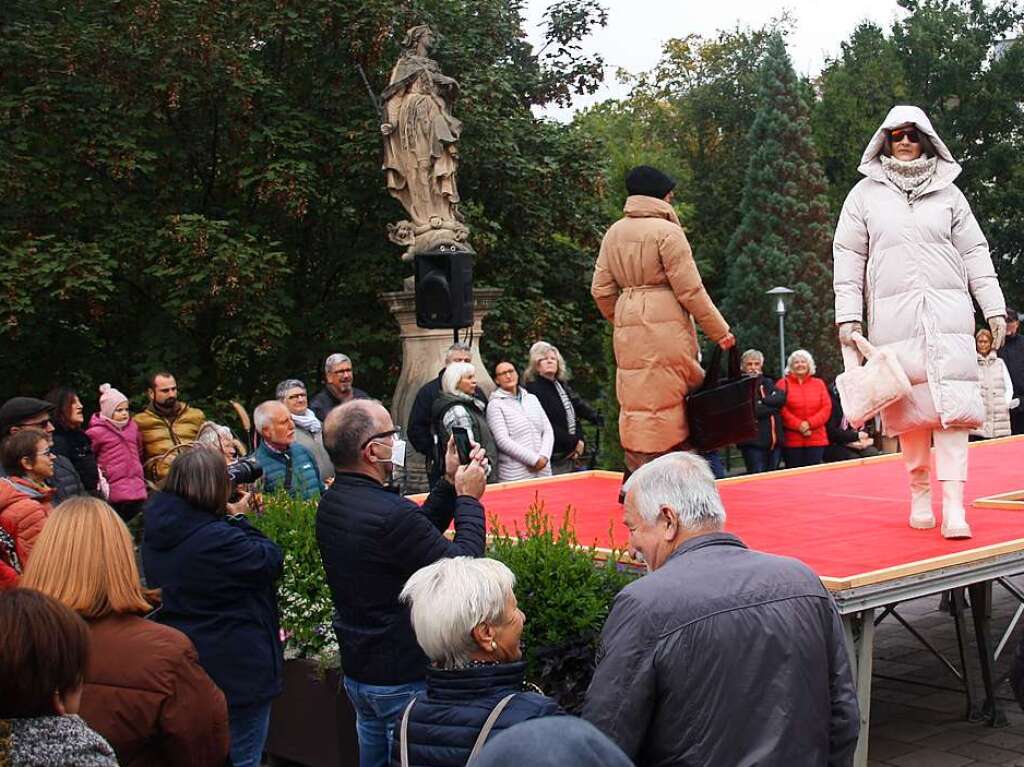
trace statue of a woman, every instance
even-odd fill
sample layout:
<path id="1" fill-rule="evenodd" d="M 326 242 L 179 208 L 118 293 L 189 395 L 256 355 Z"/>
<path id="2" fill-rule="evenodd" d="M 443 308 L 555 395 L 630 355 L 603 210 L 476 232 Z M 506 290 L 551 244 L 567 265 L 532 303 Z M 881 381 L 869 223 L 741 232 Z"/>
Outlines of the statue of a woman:
<path id="1" fill-rule="evenodd" d="M 464 243 L 468 233 L 458 209 L 459 197 L 456 180 L 458 161 L 457 145 L 463 124 L 451 115 L 451 106 L 458 92 L 458 82 L 441 73 L 438 64 L 428 56 L 435 37 L 429 26 L 419 25 L 409 30 L 403 43 L 405 50 L 393 69 L 388 86 L 382 94 L 385 121 L 381 126 L 385 146 L 384 169 L 389 193 L 401 202 L 411 219 L 388 227 L 392 241 L 409 247 L 403 258 L 411 258 L 414 253 L 442 243 Z"/>

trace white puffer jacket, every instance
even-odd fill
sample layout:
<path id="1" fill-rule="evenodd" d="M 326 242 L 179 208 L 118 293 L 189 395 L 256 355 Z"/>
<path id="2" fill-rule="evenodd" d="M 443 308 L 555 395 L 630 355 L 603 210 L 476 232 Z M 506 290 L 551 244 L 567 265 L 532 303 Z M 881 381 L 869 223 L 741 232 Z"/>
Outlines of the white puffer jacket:
<path id="1" fill-rule="evenodd" d="M 516 396 L 498 388 L 491 394 L 486 412 L 487 421 L 498 448 L 498 480 L 503 482 L 551 475 L 550 460 L 554 441 L 554 432 L 538 398 L 520 386 Z M 534 471 L 533 467 L 542 455 L 550 462 L 541 471 Z"/>
<path id="2" fill-rule="evenodd" d="M 964 195 L 953 183 L 961 170 L 921 109 L 900 105 L 891 110 L 865 150 L 859 170 L 865 177 L 851 191 L 844 204 L 834 237 L 834 279 L 836 322 L 861 321 L 866 310 L 870 342 L 895 352 L 912 385 L 911 394 L 882 412 L 883 429 L 888 436 L 925 428 L 978 428 L 985 419 L 979 387 L 974 337 L 975 321 L 972 294 L 986 318 L 1005 315 L 1005 304 L 985 239 Z M 880 158 L 886 130 L 912 123 L 932 140 L 938 159 L 937 170 L 923 192 L 913 202 L 885 177 Z"/>
<path id="3" fill-rule="evenodd" d="M 979 381 L 985 415 L 983 423 L 980 428 L 972 430 L 972 434 L 987 438 L 1005 437 L 1011 435 L 1011 427 L 1009 409 L 1016 404 L 1013 398 L 1013 387 L 1008 370 L 1002 359 L 998 358 L 995 352 L 990 352 L 985 356 L 978 355 L 977 362 L 979 369 Z"/>

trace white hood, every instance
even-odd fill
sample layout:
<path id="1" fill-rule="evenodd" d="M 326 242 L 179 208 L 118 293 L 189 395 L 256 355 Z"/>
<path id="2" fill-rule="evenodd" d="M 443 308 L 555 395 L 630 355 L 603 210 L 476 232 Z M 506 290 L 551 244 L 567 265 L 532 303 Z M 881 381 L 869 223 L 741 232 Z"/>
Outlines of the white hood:
<path id="1" fill-rule="evenodd" d="M 960 173 L 962 168 L 954 159 L 946 145 L 938 135 L 924 111 L 917 107 L 908 105 L 898 105 L 892 108 L 869 142 L 863 154 L 858 170 L 867 177 L 885 183 L 886 181 L 880 158 L 884 144 L 886 131 L 907 124 L 913 124 L 929 138 L 934 147 L 938 160 L 935 177 L 931 185 L 931 190 L 940 189 L 951 183 Z"/>

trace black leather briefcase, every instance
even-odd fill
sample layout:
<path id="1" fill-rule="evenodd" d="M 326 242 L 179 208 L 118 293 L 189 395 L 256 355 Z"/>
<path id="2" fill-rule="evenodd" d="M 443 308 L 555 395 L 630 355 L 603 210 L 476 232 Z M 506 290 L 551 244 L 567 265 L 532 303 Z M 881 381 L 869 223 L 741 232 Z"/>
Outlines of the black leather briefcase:
<path id="1" fill-rule="evenodd" d="M 754 441 L 758 435 L 758 424 L 756 414 L 756 389 L 759 378 L 742 375 L 740 371 L 740 355 L 737 345 L 729 349 L 728 378 L 720 378 L 721 358 L 721 348 L 715 345 L 710 355 L 705 379 L 700 389 L 687 395 L 685 400 L 686 417 L 689 425 L 689 441 L 696 450 L 707 451 L 732 444 Z"/>

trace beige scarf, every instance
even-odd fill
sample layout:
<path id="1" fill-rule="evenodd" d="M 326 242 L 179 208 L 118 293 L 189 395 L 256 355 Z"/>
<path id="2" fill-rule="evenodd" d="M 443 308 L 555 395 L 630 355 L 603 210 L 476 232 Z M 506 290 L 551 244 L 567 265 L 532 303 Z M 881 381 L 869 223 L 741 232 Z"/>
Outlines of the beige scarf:
<path id="1" fill-rule="evenodd" d="M 909 200 L 914 200 L 925 190 L 929 182 L 934 175 L 937 167 L 937 157 L 929 157 L 923 156 L 911 161 L 905 161 L 883 155 L 880 159 L 885 174 L 889 181 L 906 194 Z"/>

